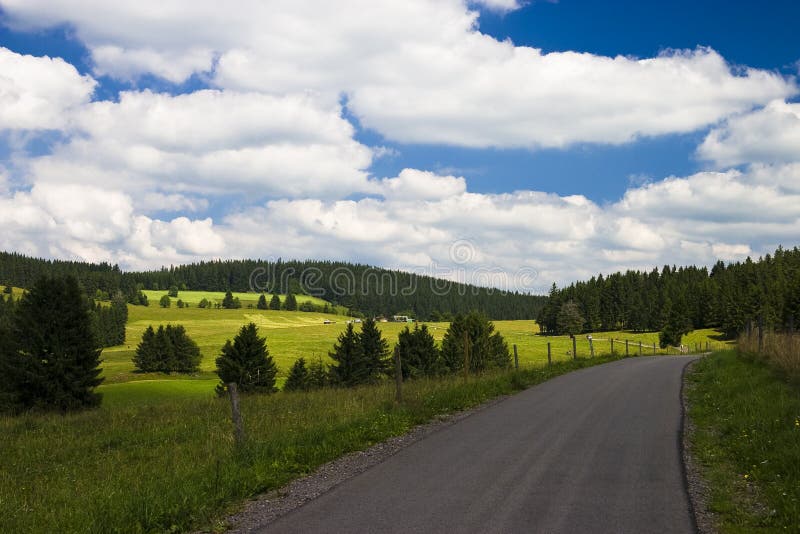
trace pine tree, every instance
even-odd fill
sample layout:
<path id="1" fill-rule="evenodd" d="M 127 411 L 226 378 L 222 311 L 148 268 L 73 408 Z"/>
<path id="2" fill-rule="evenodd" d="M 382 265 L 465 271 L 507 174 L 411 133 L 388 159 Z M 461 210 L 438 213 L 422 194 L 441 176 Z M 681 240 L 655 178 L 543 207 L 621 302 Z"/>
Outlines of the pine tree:
<path id="1" fill-rule="evenodd" d="M 274 310 L 280 310 L 281 308 L 281 302 L 279 297 L 277 294 L 273 294 L 270 301 L 269 305 L 269 309 Z"/>
<path id="2" fill-rule="evenodd" d="M 265 295 L 262 293 L 259 297 L 257 304 L 257 309 L 264 310 L 268 309 L 268 306 Z"/>
<path id="3" fill-rule="evenodd" d="M 331 358 L 335 363 L 331 366 L 330 371 L 331 378 L 337 385 L 350 386 L 356 385 L 366 382 L 369 377 L 368 370 L 363 363 L 364 359 L 363 354 L 363 350 L 359 338 L 354 329 L 352 323 L 348 323 L 345 331 L 339 335 L 337 344 L 334 345 L 333 352 L 329 354 Z"/>
<path id="4" fill-rule="evenodd" d="M 250 323 L 241 328 L 232 343 L 229 339 L 222 348 L 221 355 L 216 359 L 217 371 L 220 381 L 216 388 L 217 394 L 222 395 L 227 391 L 227 384 L 232 382 L 236 383 L 240 392 L 271 393 L 275 391 L 275 379 L 277 372 L 277 367 L 266 346 L 266 338 L 258 337 L 258 329 L 254 323 Z"/>
<path id="5" fill-rule="evenodd" d="M 231 291 L 227 291 L 222 301 L 222 307 L 226 309 L 233 309 L 235 306 L 235 301 L 233 295 Z"/>
<path id="6" fill-rule="evenodd" d="M 297 311 L 298 306 L 296 298 L 293 293 L 289 292 L 286 297 L 284 305 L 285 310 L 290 311 Z"/>
<path id="7" fill-rule="evenodd" d="M 89 301 L 82 293 L 76 277 L 41 277 L 15 307 L 7 341 L 0 357 L 0 375 L 6 375 L 7 398 L 13 409 L 40 408 L 66 411 L 100 405 L 101 395 L 94 390 L 102 381 L 99 367 L 101 350 L 93 329 Z"/>
<path id="8" fill-rule="evenodd" d="M 305 359 L 301 357 L 302 358 L 297 359 L 291 368 L 284 386 L 284 391 L 296 391 L 309 389 L 309 371 L 306 365 Z"/>
<path id="9" fill-rule="evenodd" d="M 421 328 L 416 323 L 413 331 L 407 327 L 398 335 L 398 348 L 401 359 L 401 366 L 403 377 L 408 378 L 436 375 L 442 371 L 442 365 L 438 348 L 436 347 L 435 342 L 426 325 L 423 324 Z"/>

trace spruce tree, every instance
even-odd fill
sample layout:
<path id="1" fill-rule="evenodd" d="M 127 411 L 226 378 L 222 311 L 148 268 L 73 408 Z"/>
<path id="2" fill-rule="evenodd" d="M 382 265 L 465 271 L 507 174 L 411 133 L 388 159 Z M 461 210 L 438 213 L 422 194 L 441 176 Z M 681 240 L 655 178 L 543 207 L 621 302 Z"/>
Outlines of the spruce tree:
<path id="1" fill-rule="evenodd" d="M 232 342 L 228 340 L 223 347 L 220 355 L 216 360 L 217 368 L 216 372 L 220 378 L 220 382 L 215 389 L 220 396 L 226 393 L 228 383 L 235 382 L 241 392 L 271 393 L 275 391 L 275 378 L 278 371 L 273 359 L 269 354 L 266 344 L 266 338 L 258 337 L 258 329 L 254 323 L 250 323 L 241 328 L 239 332 Z"/>
<path id="2" fill-rule="evenodd" d="M 507 344 L 501 335 L 494 331 L 494 326 L 483 314 L 473 311 L 466 315 L 457 315 L 453 320 L 443 338 L 441 354 L 444 365 L 453 373 L 464 368 L 465 344 L 465 339 L 468 344 L 470 371 L 480 371 L 490 368 L 504 368 L 510 366 L 511 358 Z"/>
<path id="3" fill-rule="evenodd" d="M 413 331 L 407 327 L 398 335 L 398 348 L 400 355 L 403 378 L 411 378 L 421 376 L 429 376 L 438 374 L 441 370 L 440 354 L 435 342 L 426 325 L 420 326 L 416 323 Z"/>
<path id="4" fill-rule="evenodd" d="M 182 325 L 160 325 L 156 332 L 151 325 L 145 331 L 133 357 L 133 362 L 137 369 L 144 372 L 162 372 L 166 373 L 175 372 L 188 373 L 197 371 L 201 360 L 201 356 L 198 346 L 188 335 Z"/>
<path id="5" fill-rule="evenodd" d="M 576 335 L 583 331 L 584 327 L 584 319 L 579 307 L 575 302 L 570 300 L 561 305 L 557 318 L 557 328 L 559 333 L 563 335 Z"/>
<path id="6" fill-rule="evenodd" d="M 163 295 L 160 299 L 159 303 L 162 308 L 169 308 L 171 305 L 171 300 L 169 296 L 167 295 Z"/>
<path id="7" fill-rule="evenodd" d="M 289 292 L 286 297 L 284 304 L 285 310 L 290 311 L 297 311 L 298 306 L 296 298 L 293 293 Z"/>
<path id="8" fill-rule="evenodd" d="M 362 347 L 358 336 L 355 331 L 352 323 L 348 323 L 345 331 L 340 334 L 338 338 L 338 342 L 334 346 L 333 352 L 329 354 L 334 363 L 330 369 L 331 380 L 338 385 L 347 386 L 354 386 L 365 382 L 369 377 L 367 367 L 363 364 L 364 360 Z"/>
<path id="9" fill-rule="evenodd" d="M 94 391 L 101 382 L 99 365 L 101 349 L 93 330 L 89 301 L 82 292 L 75 277 L 41 277 L 18 302 L 10 325 L 8 339 L 0 359 L 0 375 L 6 375 L 7 399 L 13 409 L 41 408 L 65 411 L 100 405 L 102 395 Z"/>
<path id="10" fill-rule="evenodd" d="M 331 380 L 331 376 L 328 367 L 323 363 L 321 358 L 317 358 L 316 361 L 311 362 L 308 367 L 308 378 L 307 382 L 309 389 L 320 389 L 328 386 Z"/>
<path id="11" fill-rule="evenodd" d="M 277 294 L 273 294 L 270 301 L 269 305 L 269 309 L 274 310 L 280 310 L 281 308 L 281 302 L 279 297 Z"/>
<path id="12" fill-rule="evenodd" d="M 257 304 L 257 309 L 264 310 L 268 309 L 268 306 L 265 295 L 262 293 L 259 297 Z"/>
<path id="13" fill-rule="evenodd" d="M 383 337 L 381 331 L 378 329 L 377 324 L 372 318 L 367 318 L 362 323 L 361 331 L 358 335 L 358 339 L 361 346 L 361 350 L 363 358 L 364 373 L 366 377 L 364 381 L 375 381 L 389 369 L 390 363 L 388 359 L 389 351 L 389 344 Z"/>
<path id="14" fill-rule="evenodd" d="M 149 325 L 144 332 L 141 340 L 134 354 L 132 360 L 136 368 L 141 371 L 155 371 L 157 368 L 158 357 L 157 348 L 155 340 L 155 332 L 151 324 Z"/>
<path id="15" fill-rule="evenodd" d="M 291 368 L 284 386 L 284 391 L 296 391 L 309 389 L 309 371 L 306 365 L 305 359 L 301 357 L 295 361 Z"/>
<path id="16" fill-rule="evenodd" d="M 227 291 L 222 301 L 222 307 L 226 309 L 231 309 L 235 307 L 235 303 L 234 298 L 231 291 Z"/>

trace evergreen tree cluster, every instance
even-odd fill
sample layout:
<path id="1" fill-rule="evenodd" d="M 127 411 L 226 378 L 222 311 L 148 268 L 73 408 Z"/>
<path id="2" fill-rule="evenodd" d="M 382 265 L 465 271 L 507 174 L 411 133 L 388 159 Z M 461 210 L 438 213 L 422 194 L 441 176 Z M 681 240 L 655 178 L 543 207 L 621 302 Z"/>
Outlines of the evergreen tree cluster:
<path id="1" fill-rule="evenodd" d="M 668 266 L 648 272 L 632 271 L 596 277 L 559 289 L 554 285 L 537 319 L 544 333 L 551 334 L 568 333 L 563 316 L 565 306 L 575 305 L 582 320 L 581 331 L 607 331 L 623 329 L 637 331 L 662 331 L 662 343 L 672 344 L 688 331 L 704 328 L 719 328 L 729 337 L 734 337 L 745 329 L 749 321 L 756 325 L 761 319 L 767 327 L 784 330 L 800 318 L 800 249 L 785 250 L 781 248 L 755 261 L 749 258 L 741 262 L 726 264 L 720 261 L 710 269 L 694 266 L 677 268 Z"/>
<path id="2" fill-rule="evenodd" d="M 257 281 L 267 293 L 310 294 L 348 308 L 355 314 L 366 316 L 389 316 L 408 312 L 422 320 L 449 320 L 455 315 L 477 309 L 495 320 L 530 319 L 536 316 L 545 301 L 545 297 L 518 292 L 503 292 L 400 271 L 393 271 L 359 264 L 325 261 L 299 261 L 219 260 L 166 268 L 155 271 L 123 273 L 117 266 L 30 258 L 16 253 L 0 253 L 0 283 L 26 288 L 41 274 L 56 275 L 72 274 L 78 279 L 88 294 L 92 295 L 99 289 L 111 295 L 119 290 L 125 294 L 130 304 L 147 305 L 141 289 L 168 290 L 175 287 L 180 290 L 250 292 L 253 273 L 265 273 Z"/>
<path id="3" fill-rule="evenodd" d="M 93 313 L 92 315 L 96 338 L 100 343 L 102 347 L 109 347 L 124 344 L 126 337 L 126 326 L 128 315 L 127 301 L 125 297 L 121 292 L 117 292 L 108 305 L 98 302 L 92 304 Z"/>
<path id="4" fill-rule="evenodd" d="M 158 372 L 169 373 L 173 372 L 186 373 L 196 372 L 199 368 L 201 354 L 197 345 L 188 335 L 182 325 L 160 325 L 156 331 L 150 325 L 145 331 L 132 359 L 136 368 L 143 372 Z"/>

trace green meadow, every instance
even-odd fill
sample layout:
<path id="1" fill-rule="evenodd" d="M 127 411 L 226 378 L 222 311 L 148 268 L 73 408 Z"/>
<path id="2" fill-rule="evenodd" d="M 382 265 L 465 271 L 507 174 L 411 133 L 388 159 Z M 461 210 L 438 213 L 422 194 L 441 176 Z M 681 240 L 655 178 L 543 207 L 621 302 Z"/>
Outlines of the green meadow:
<path id="1" fill-rule="evenodd" d="M 173 307 L 178 299 L 191 306 L 197 306 L 204 298 L 213 304 L 221 303 L 225 295 L 225 292 L 204 291 L 179 291 L 178 296 L 172 298 Z M 261 294 L 252 292 L 233 292 L 232 296 L 239 299 L 243 307 L 246 308 L 251 305 L 255 307 Z M 142 292 L 146 295 L 151 306 L 158 305 L 160 298 L 168 293 L 166 290 L 145 290 Z M 296 295 L 298 305 L 307 302 L 318 306 L 331 305 L 324 300 L 319 298 L 306 295 Z M 285 301 L 286 295 L 278 295 L 282 304 Z M 265 294 L 267 301 L 271 300 L 271 294 Z"/>
<path id="2" fill-rule="evenodd" d="M 250 309 L 245 307 L 239 309 L 163 308 L 151 303 L 150 307 L 130 306 L 125 345 L 105 349 L 102 354 L 105 383 L 100 389 L 111 403 L 129 395 L 136 399 L 146 398 L 150 389 L 154 397 L 183 396 L 205 392 L 211 396 L 216 383 L 215 360 L 226 340 L 233 338 L 241 326 L 253 321 L 267 340 L 268 348 L 279 369 L 278 384 L 282 384 L 289 369 L 296 359 L 303 357 L 307 360 L 319 358 L 329 363 L 328 354 L 351 318 L 342 315 Z M 137 372 L 131 361 L 138 343 L 148 325 L 181 324 L 200 347 L 202 359 L 200 372 L 193 375 L 169 375 Z M 551 355 L 553 362 L 571 359 L 572 342 L 567 336 L 541 336 L 536 321 L 495 321 L 495 327 L 505 338 L 511 350 L 516 344 L 521 366 L 540 365 L 547 361 L 547 344 L 551 343 Z M 615 339 L 614 354 L 625 354 L 624 340 L 629 340 L 630 355 L 638 354 L 638 343 L 642 341 L 644 354 L 653 354 L 653 345 L 658 343 L 658 332 L 638 333 L 620 331 L 595 334 L 593 340 L 595 355 L 611 354 L 611 338 Z M 711 348 L 723 348 L 723 344 L 714 340 L 720 334 L 713 330 L 697 330 L 688 335 L 683 343 L 693 346 L 700 344 L 704 350 L 707 342 Z M 393 345 L 399 333 L 408 324 L 388 322 L 379 324 L 385 338 Z M 441 342 L 449 323 L 426 323 L 437 342 Z M 590 350 L 587 336 L 578 336 L 577 341 L 578 357 L 589 356 Z M 192 302 L 222 293 L 188 292 L 179 293 Z M 192 382 L 187 386 L 171 389 L 170 382 Z M 130 382 L 144 382 L 134 386 Z M 666 353 L 658 348 L 657 353 Z"/>
<path id="3" fill-rule="evenodd" d="M 0 416 L 0 458 L 4 458 L 0 478 L 0 532 L 141 532 L 182 531 L 195 528 L 222 529 L 219 518 L 249 497 L 280 486 L 349 451 L 360 450 L 444 413 L 459 410 L 571 370 L 612 360 L 610 338 L 630 340 L 631 355 L 637 354 L 640 340 L 651 351 L 658 334 L 619 332 L 596 334 L 594 341 L 596 358 L 590 359 L 586 336 L 578 338 L 578 360 L 572 359 L 570 338 L 540 336 L 535 321 L 496 321 L 495 327 L 518 352 L 522 372 L 494 371 L 464 381 L 461 375 L 412 381 L 404 385 L 404 404 L 396 405 L 392 381 L 358 388 L 242 397 L 247 442 L 239 450 L 233 444 L 228 401 L 215 396 L 214 361 L 224 343 L 248 322 L 256 323 L 280 369 L 279 386 L 292 363 L 299 357 L 328 359 L 328 354 L 350 318 L 342 315 L 248 309 L 163 308 L 152 304 L 148 307 L 130 306 L 126 344 L 103 350 L 104 399 L 101 408 L 66 415 L 28 413 L 18 417 Z M 136 372 L 130 359 L 147 325 L 182 324 L 202 350 L 201 372 L 189 376 Z M 379 323 L 388 343 L 394 344 L 405 323 Z M 716 331 L 693 331 L 685 343 L 713 343 Z M 427 323 L 436 340 L 442 342 L 448 323 Z M 616 357 L 624 356 L 624 343 L 615 343 Z M 546 367 L 548 342 L 555 364 Z"/>

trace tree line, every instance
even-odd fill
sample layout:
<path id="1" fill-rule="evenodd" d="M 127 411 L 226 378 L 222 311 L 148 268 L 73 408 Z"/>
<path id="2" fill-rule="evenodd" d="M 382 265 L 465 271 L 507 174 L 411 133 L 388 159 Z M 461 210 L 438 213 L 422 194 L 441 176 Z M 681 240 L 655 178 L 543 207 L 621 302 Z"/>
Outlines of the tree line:
<path id="1" fill-rule="evenodd" d="M 27 288 L 40 276 L 75 276 L 90 296 L 100 291 L 110 295 L 121 292 L 129 303 L 136 305 L 148 303 L 141 290 L 166 290 L 175 287 L 185 290 L 246 292 L 254 289 L 260 292 L 301 295 L 308 294 L 347 308 L 357 315 L 372 316 L 410 315 L 422 320 L 450 320 L 456 315 L 478 310 L 495 320 L 530 319 L 535 317 L 544 304 L 546 297 L 519 292 L 510 292 L 447 281 L 427 276 L 351 263 L 327 261 L 298 261 L 224 260 L 201 262 L 141 272 L 124 272 L 115 265 L 31 258 L 17 253 L 0 252 L 0 283 Z"/>
<path id="2" fill-rule="evenodd" d="M 790 250 L 781 248 L 754 261 L 750 258 L 740 262 L 730 263 L 718 262 L 711 268 L 691 266 L 685 267 L 664 266 L 661 270 L 619 272 L 605 276 L 601 275 L 559 289 L 554 283 L 544 305 L 536 317 L 543 332 L 549 334 L 573 334 L 581 332 L 623 330 L 666 332 L 666 338 L 673 339 L 680 333 L 702 328 L 718 328 L 730 339 L 745 330 L 748 324 L 763 323 L 765 327 L 781 330 L 793 329 L 795 318 L 800 317 L 800 250 L 796 247 Z"/>

